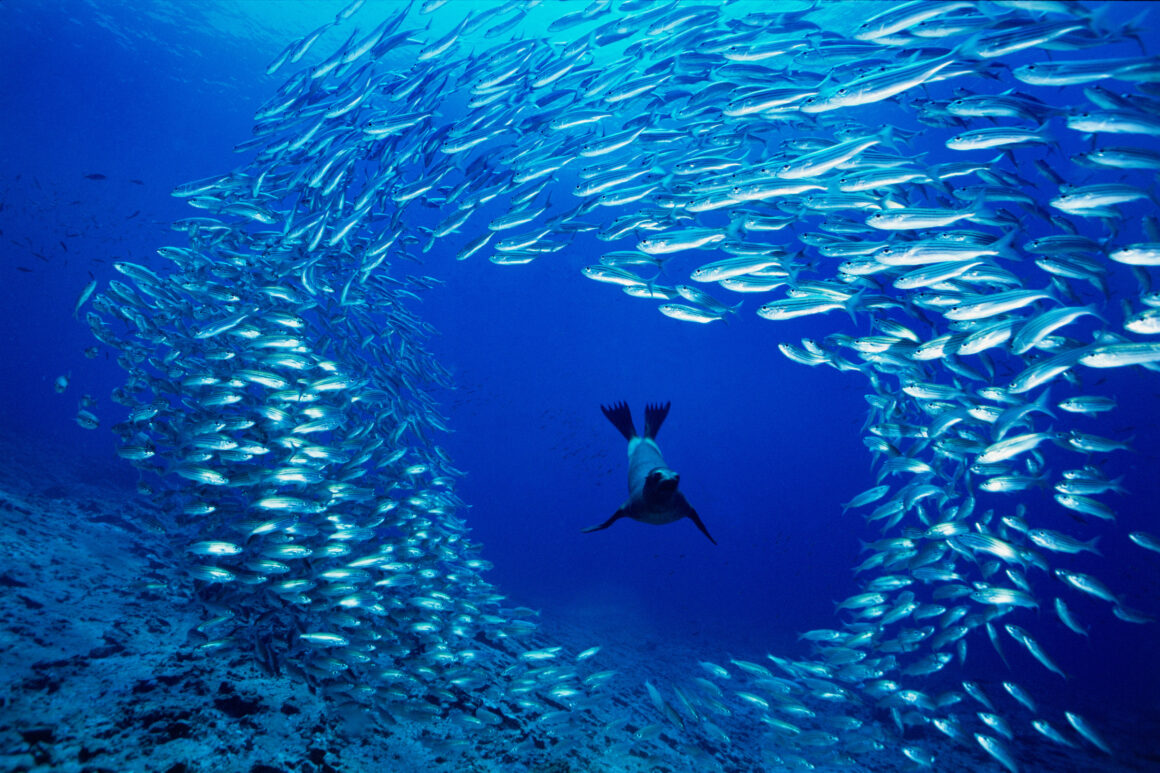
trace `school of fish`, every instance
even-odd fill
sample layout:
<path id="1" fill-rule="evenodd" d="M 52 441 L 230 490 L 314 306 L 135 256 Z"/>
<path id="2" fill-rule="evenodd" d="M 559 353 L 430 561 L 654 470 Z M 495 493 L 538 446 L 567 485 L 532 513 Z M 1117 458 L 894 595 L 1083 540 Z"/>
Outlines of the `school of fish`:
<path id="1" fill-rule="evenodd" d="M 142 471 L 142 488 L 171 511 L 207 614 L 200 651 L 248 652 L 273 673 L 292 672 L 340 699 L 376 706 L 389 716 L 513 734 L 523 750 L 587 742 L 586 710 L 604 698 L 613 672 L 594 669 L 596 647 L 574 655 L 540 637 L 530 610 L 505 608 L 461 516 L 454 465 L 437 443 L 446 425 L 429 393 L 451 379 L 423 346 L 432 329 L 413 310 L 420 292 L 455 275 L 419 275 L 426 253 L 509 266 L 549 260 L 574 273 L 573 250 L 606 241 L 608 250 L 579 273 L 681 322 L 706 324 L 751 313 L 773 322 L 840 311 L 816 337 L 779 348 L 793 362 L 857 373 L 868 385 L 865 437 L 879 482 L 846 504 L 882 533 L 856 571 L 860 592 L 838 603 L 834 628 L 804 633 L 808 655 L 714 664 L 682 684 L 630 686 L 652 723 L 602 728 L 614 751 L 667 740 L 708 761 L 745 742 L 771 766 L 844 765 L 890 749 L 918 766 L 936 767 L 940 744 L 962 743 L 1011 772 L 1019 769 L 1019 735 L 1112 753 L 1096 727 L 1075 712 L 1046 713 L 1013 675 L 989 694 L 973 680 L 928 693 L 931 676 L 953 674 L 975 648 L 1064 675 L 1033 632 L 1049 612 L 1081 638 L 1090 632 L 1068 604 L 1088 595 L 1129 624 L 1153 622 L 1121 592 L 1068 565 L 1104 535 L 1160 552 L 1160 536 L 1116 533 L 1114 458 L 1128 443 L 1093 432 L 1117 402 L 1087 386 L 1110 368 L 1160 369 L 1160 294 L 1152 284 L 1160 253 L 1155 174 L 1160 170 L 1160 59 L 1146 51 L 1145 19 L 1109 25 L 1106 6 L 1013 0 L 840 4 L 845 26 L 819 24 L 824 5 L 610 0 L 556 6 L 529 1 L 376 5 L 358 0 L 310 34 L 289 44 L 267 72 L 293 71 L 258 113 L 239 168 L 174 190 L 201 214 L 174 223 L 188 244 L 160 248 L 167 271 L 121 261 L 118 280 L 77 300 L 96 338 L 117 350 L 128 380 L 113 396 L 129 413 L 116 427 L 122 455 Z M 346 40 L 326 54 L 317 42 L 337 26 Z M 1006 507 L 992 495 L 1015 493 L 1039 503 Z M 415 225 L 417 213 L 438 212 L 437 226 Z M 832 333 L 849 320 L 862 334 Z M 869 707 L 895 724 L 867 721 Z M 1068 157 L 1060 145 L 1089 147 Z"/>

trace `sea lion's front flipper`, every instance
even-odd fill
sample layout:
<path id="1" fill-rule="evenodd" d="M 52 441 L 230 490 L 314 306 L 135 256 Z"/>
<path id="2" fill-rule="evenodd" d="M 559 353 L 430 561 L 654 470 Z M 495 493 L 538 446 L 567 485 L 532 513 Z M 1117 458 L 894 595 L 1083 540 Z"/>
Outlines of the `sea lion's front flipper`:
<path id="1" fill-rule="evenodd" d="M 617 520 L 627 514 L 625 510 L 622 508 L 616 511 L 608 520 L 598 525 L 588 527 L 581 529 L 582 533 L 587 533 L 608 528 Z"/>
<path id="2" fill-rule="evenodd" d="M 707 538 L 715 545 L 717 544 L 713 537 L 710 534 L 695 510 L 690 507 L 688 509 L 688 517 Z"/>

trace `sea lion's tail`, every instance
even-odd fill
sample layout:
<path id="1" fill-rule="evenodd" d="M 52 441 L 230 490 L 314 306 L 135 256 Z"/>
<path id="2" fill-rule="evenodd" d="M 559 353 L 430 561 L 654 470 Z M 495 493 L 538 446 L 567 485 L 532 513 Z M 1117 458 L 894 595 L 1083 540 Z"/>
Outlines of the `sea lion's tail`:
<path id="1" fill-rule="evenodd" d="M 609 407 L 601 406 L 602 412 L 627 440 L 631 440 L 637 437 L 634 424 L 631 416 L 631 412 L 627 404 L 623 401 Z M 648 425 L 646 418 L 646 429 Z"/>
<path id="2" fill-rule="evenodd" d="M 672 402 L 666 402 L 663 406 L 647 404 L 645 410 L 644 433 L 644 438 L 655 438 L 669 411 Z"/>

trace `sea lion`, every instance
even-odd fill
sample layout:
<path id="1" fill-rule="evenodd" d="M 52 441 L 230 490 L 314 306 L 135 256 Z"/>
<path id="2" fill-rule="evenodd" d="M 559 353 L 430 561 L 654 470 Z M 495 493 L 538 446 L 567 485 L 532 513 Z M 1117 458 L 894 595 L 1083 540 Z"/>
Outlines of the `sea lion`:
<path id="1" fill-rule="evenodd" d="M 713 544 L 717 544 L 708 531 L 695 510 L 690 506 L 681 492 L 677 490 L 679 475 L 666 464 L 655 441 L 655 437 L 668 413 L 671 404 L 645 406 L 644 436 L 638 436 L 627 404 L 622 402 L 609 407 L 601 406 L 602 412 L 628 441 L 629 470 L 628 474 L 629 498 L 608 520 L 598 525 L 582 529 L 585 533 L 607 528 L 619 518 L 626 517 L 648 524 L 666 524 L 688 517 Z"/>

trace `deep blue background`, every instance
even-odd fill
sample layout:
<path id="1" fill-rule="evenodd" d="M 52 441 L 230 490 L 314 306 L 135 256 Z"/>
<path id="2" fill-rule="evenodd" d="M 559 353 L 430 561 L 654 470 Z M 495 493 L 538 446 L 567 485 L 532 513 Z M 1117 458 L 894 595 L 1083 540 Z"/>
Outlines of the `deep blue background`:
<path id="1" fill-rule="evenodd" d="M 470 524 L 496 569 L 489 575 L 512 600 L 559 614 L 594 614 L 614 623 L 628 614 L 649 637 L 698 636 L 709 658 L 725 652 L 803 654 L 790 643 L 797 632 L 835 625 L 833 603 L 854 592 L 858 542 L 879 536 L 839 505 L 875 482 L 861 438 L 867 386 L 862 376 L 796 365 L 778 353 L 777 344 L 833 333 L 868 334 L 839 315 L 776 325 L 756 317 L 754 297 L 727 324 L 689 325 L 659 315 L 651 302 L 632 299 L 579 274 L 609 245 L 590 241 L 522 267 L 452 259 L 465 236 L 431 252 L 423 271 L 448 283 L 424 296 L 419 312 L 442 332 L 430 345 L 455 375 L 459 388 L 442 396 L 453 433 L 441 441 L 467 475 L 460 487 Z M 103 5 L 0 3 L 0 317 L 0 428 L 51 445 L 101 476 L 132 484 L 136 473 L 115 457 L 111 432 L 81 430 L 73 420 L 81 393 L 94 395 L 104 425 L 121 420 L 124 410 L 107 398 L 124 376 L 102 349 L 96 360 L 82 357 L 94 339 L 70 314 L 90 274 L 107 282 L 116 258 L 156 264 L 155 248 L 182 242 L 167 223 L 196 213 L 168 193 L 178 183 L 225 172 L 242 162 L 231 148 L 249 137 L 253 112 L 283 80 L 263 73 L 286 41 L 331 17 L 341 2 L 292 7 L 286 3 L 245 3 L 246 18 L 182 17 L 186 4 Z M 1134 441 L 1135 452 L 1113 456 L 1108 467 L 1125 478 L 1132 495 L 1115 501 L 1120 523 L 1101 528 L 1104 559 L 1083 555 L 1065 564 L 1097 575 L 1145 613 L 1160 614 L 1156 558 L 1125 538 L 1135 528 L 1160 534 L 1156 373 L 1084 373 L 1093 385 L 1102 376 L 1122 407 L 1108 419 L 1060 418 L 1058 425 Z M 1043 600 L 1062 594 L 1093 631 L 1090 643 L 1065 630 L 1046 607 L 1033 630 L 1068 673 L 1068 708 L 1106 697 L 1155 714 L 1160 675 L 1157 628 L 1115 620 L 1108 608 L 1037 576 Z M 640 423 L 644 402 L 671 400 L 674 406 L 659 439 L 668 460 L 682 475 L 682 487 L 720 544 L 715 548 L 688 522 L 661 528 L 623 521 L 608 531 L 583 536 L 579 529 L 606 519 L 625 498 L 625 443 L 600 414 L 599 404 L 626 399 Z M 1066 530 L 1073 524 L 1042 496 L 1030 499 L 1036 523 Z M 1052 128 L 1064 148 L 1045 157 L 1058 169 L 1085 141 L 1056 121 Z M 997 675 L 1001 668 L 985 641 L 975 639 L 968 672 Z M 979 507 L 1012 511 L 1015 498 L 982 495 Z M 915 145 L 944 160 L 952 154 L 920 136 Z M 1082 102 L 1078 88 L 1058 91 L 1059 105 Z M 1024 682 L 1059 680 L 1033 665 Z M 70 372 L 71 385 L 56 395 L 52 380 Z M 1056 455 L 1055 466 L 1078 466 L 1081 457 Z M 1156 209 L 1146 204 L 1124 209 L 1137 218 Z M 1135 55 L 1133 46 L 1120 46 L 1108 54 Z M 1006 650 L 1030 662 L 1010 639 Z M 1117 6 L 1113 15 L 1132 16 L 1133 8 Z M 1089 173 L 1069 167 L 1080 184 Z"/>

